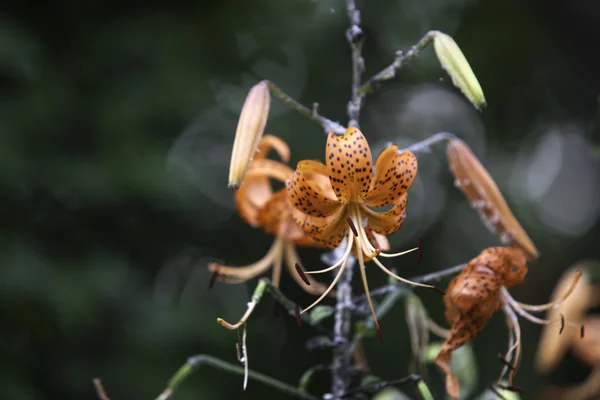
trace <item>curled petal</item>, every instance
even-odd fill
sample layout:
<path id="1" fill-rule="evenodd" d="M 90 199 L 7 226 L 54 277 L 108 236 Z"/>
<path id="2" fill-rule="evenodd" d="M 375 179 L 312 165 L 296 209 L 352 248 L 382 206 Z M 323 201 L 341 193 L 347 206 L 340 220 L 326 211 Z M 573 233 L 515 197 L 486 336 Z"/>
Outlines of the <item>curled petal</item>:
<path id="1" fill-rule="evenodd" d="M 303 213 L 292 206 L 292 217 L 297 226 L 301 229 L 318 243 L 324 247 L 333 248 L 337 247 L 348 234 L 349 228 L 345 219 L 344 207 L 339 207 L 337 211 L 330 216 L 325 218 L 314 217 Z"/>
<path id="2" fill-rule="evenodd" d="M 333 199 L 327 196 L 323 191 L 321 186 L 306 178 L 303 172 L 297 169 L 292 178 L 287 183 L 287 187 L 288 195 L 291 205 L 308 216 L 323 218 L 331 215 L 343 206 L 337 199 Z"/>
<path id="3" fill-rule="evenodd" d="M 395 204 L 390 210 L 382 212 L 376 212 L 371 210 L 367 207 L 361 205 L 361 209 L 364 210 L 367 215 L 367 227 L 376 232 L 383 235 L 388 235 L 397 231 L 402 225 L 405 217 L 405 213 L 407 202 L 407 193 L 398 198 Z"/>
<path id="4" fill-rule="evenodd" d="M 245 222 L 254 227 L 259 226 L 259 222 L 257 220 L 258 210 L 270 199 L 273 194 L 269 178 L 273 178 L 281 181 L 285 181 L 294 172 L 284 164 L 270 159 L 255 159 L 248 170 L 245 178 L 242 184 L 235 193 L 235 201 L 236 207 L 240 216 Z"/>
<path id="5" fill-rule="evenodd" d="M 289 232 L 287 221 L 290 210 L 289 207 L 286 190 L 282 189 L 272 195 L 268 201 L 258 210 L 257 221 L 260 227 L 266 232 L 274 235 L 283 237 L 289 240 L 301 239 L 303 235 L 303 232 L 293 231 Z M 288 237 L 288 233 L 300 233 L 300 235 L 296 237 Z"/>
<path id="6" fill-rule="evenodd" d="M 338 199 L 344 203 L 348 203 L 352 199 L 361 199 L 365 197 L 370 186 L 372 170 L 372 157 L 369 145 L 366 139 L 360 130 L 354 127 L 349 127 L 343 136 L 339 136 L 332 132 L 328 135 L 326 151 L 326 160 L 332 187 Z"/>
<path id="7" fill-rule="evenodd" d="M 384 150 L 379 156 L 376 161 L 375 168 L 375 174 L 369 191 L 365 201 L 368 206 L 375 207 L 382 207 L 394 202 L 408 191 L 416 178 L 418 167 L 417 160 L 413 153 L 407 151 L 398 155 L 396 144 Z"/>
<path id="8" fill-rule="evenodd" d="M 276 136 L 272 135 L 264 135 L 261 140 L 258 146 L 258 150 L 256 156 L 255 154 L 254 160 L 267 158 L 266 157 L 271 149 L 275 150 L 283 162 L 286 163 L 290 160 L 290 151 L 289 147 L 286 142 L 282 139 Z"/>

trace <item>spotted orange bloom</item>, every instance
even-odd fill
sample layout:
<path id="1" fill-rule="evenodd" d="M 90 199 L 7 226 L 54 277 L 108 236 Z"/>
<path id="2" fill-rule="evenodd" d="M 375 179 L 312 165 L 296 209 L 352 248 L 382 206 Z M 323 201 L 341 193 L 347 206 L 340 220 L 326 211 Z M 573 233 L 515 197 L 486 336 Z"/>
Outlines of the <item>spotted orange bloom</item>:
<path id="1" fill-rule="evenodd" d="M 320 245 L 298 228 L 291 217 L 291 208 L 285 188 L 274 192 L 270 180 L 271 178 L 284 183 L 294 172 L 286 164 L 290 157 L 290 150 L 286 143 L 280 138 L 270 135 L 264 135 L 258 146 L 258 150 L 239 189 L 235 193 L 235 201 L 238 212 L 243 221 L 254 227 L 260 228 L 267 233 L 274 235 L 275 239 L 270 249 L 262 259 L 252 264 L 238 267 L 232 267 L 213 262 L 209 263 L 209 270 L 215 274 L 218 281 L 229 283 L 241 283 L 253 278 L 272 268 L 272 284 L 278 286 L 280 281 L 282 265 L 284 260 L 287 267 L 295 281 L 308 293 L 317 295 L 323 293 L 326 287 L 309 276 L 305 276 L 308 285 L 296 271 L 301 265 L 296 249 L 296 245 L 321 247 Z M 265 158 L 271 150 L 275 150 L 283 162 Z"/>
<path id="2" fill-rule="evenodd" d="M 483 251 L 468 264 L 450 283 L 444 296 L 445 316 L 451 327 L 444 343 L 435 361 L 438 366 L 446 375 L 446 391 L 450 397 L 459 398 L 459 382 L 450 369 L 452 352 L 476 337 L 496 311 L 503 309 L 509 329 L 509 349 L 505 356 L 501 358 L 506 364 L 500 376 L 499 383 L 508 371 L 507 381 L 510 387 L 521 357 L 521 333 L 517 314 L 535 323 L 547 325 L 547 324 L 562 323 L 561 333 L 565 325 L 581 327 L 565 320 L 563 316 L 556 320 L 544 320 L 531 315 L 528 311 L 539 312 L 558 306 L 572 293 L 581 275 L 577 274 L 567 291 L 559 298 L 552 302 L 541 305 L 529 305 L 518 302 L 512 298 L 507 289 L 524 283 L 527 272 L 526 258 L 521 250 L 509 247 L 493 247 Z"/>
<path id="3" fill-rule="evenodd" d="M 361 275 L 368 302 L 376 322 L 375 314 L 370 297 L 364 263 L 371 260 L 387 274 L 401 281 L 418 286 L 433 287 L 428 285 L 414 283 L 398 276 L 387 269 L 377 257 L 395 257 L 406 253 L 389 254 L 381 252 L 389 249 L 389 244 L 385 236 L 395 232 L 402 226 L 405 216 L 408 192 L 416 177 L 418 168 L 417 160 L 411 152 L 399 153 L 397 145 L 392 145 L 381 152 L 374 165 L 369 145 L 364 135 L 358 128 L 349 127 L 343 135 L 339 136 L 330 131 L 326 146 L 326 164 L 311 160 L 300 161 L 293 176 L 286 182 L 289 198 L 294 209 L 292 215 L 298 226 L 318 243 L 330 248 L 335 248 L 345 240 L 347 249 L 340 260 L 330 267 L 317 271 L 307 271 L 308 274 L 325 272 L 341 267 L 331 285 L 323 295 L 303 312 L 308 311 L 322 300 L 338 281 L 347 265 L 350 255 L 353 251 L 359 262 Z M 388 207 L 388 211 L 375 211 L 381 207 Z"/>

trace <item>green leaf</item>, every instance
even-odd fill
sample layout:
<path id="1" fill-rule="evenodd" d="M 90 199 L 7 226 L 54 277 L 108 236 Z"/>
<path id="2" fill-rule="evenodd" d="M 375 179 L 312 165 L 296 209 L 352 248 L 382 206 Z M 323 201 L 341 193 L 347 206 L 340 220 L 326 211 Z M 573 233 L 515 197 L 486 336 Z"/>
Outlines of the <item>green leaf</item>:
<path id="1" fill-rule="evenodd" d="M 330 306 L 318 305 L 320 306 L 316 306 L 310 314 L 310 318 L 311 324 L 315 325 L 332 316 L 334 312 L 334 308 Z"/>

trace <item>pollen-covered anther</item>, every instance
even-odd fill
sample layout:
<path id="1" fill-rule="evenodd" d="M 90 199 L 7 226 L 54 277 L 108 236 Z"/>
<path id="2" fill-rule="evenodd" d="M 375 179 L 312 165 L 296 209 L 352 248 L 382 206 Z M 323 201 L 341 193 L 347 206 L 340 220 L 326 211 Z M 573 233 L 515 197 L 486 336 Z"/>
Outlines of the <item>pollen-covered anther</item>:
<path id="1" fill-rule="evenodd" d="M 559 336 L 560 335 L 562 334 L 565 327 L 565 318 L 563 313 L 560 313 L 561 325 L 559 332 Z"/>
<path id="2" fill-rule="evenodd" d="M 294 308 L 296 319 L 297 326 L 300 328 L 302 327 L 302 321 L 301 312 L 299 307 L 296 303 L 294 307 Z"/>
<path id="3" fill-rule="evenodd" d="M 355 237 L 358 237 L 358 232 L 354 223 L 350 217 L 347 217 L 347 222 Z"/>
<path id="4" fill-rule="evenodd" d="M 309 280 L 305 274 L 301 266 L 297 263 L 295 263 L 295 268 L 298 274 L 301 278 L 305 284 L 310 286 L 311 284 Z"/>
<path id="5" fill-rule="evenodd" d="M 382 333 L 381 324 L 378 320 L 375 325 L 378 337 L 381 343 L 383 343 L 383 337 Z"/>
<path id="6" fill-rule="evenodd" d="M 524 389 L 516 385 L 500 385 L 500 384 L 497 386 L 504 390 L 507 390 L 513 392 L 520 393 L 524 393 L 525 391 Z"/>
<path id="7" fill-rule="evenodd" d="M 211 276 L 209 283 L 209 289 L 212 289 L 217 280 L 220 276 L 220 270 L 218 269 L 216 269 Z"/>
<path id="8" fill-rule="evenodd" d="M 515 366 L 504 357 L 505 356 L 499 353 L 498 355 L 497 355 L 500 361 L 504 364 L 510 369 L 514 371 L 516 370 Z"/>

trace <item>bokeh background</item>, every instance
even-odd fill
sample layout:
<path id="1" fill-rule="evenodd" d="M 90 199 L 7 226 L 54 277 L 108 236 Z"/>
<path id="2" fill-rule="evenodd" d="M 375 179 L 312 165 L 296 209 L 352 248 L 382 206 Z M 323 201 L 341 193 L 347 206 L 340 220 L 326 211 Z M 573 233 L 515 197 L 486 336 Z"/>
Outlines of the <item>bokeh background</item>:
<path id="1" fill-rule="evenodd" d="M 153 399 L 188 356 L 204 353 L 235 361 L 235 334 L 216 325 L 215 318 L 235 319 L 240 315 L 256 282 L 240 285 L 218 285 L 209 292 L 206 262 L 213 256 L 242 266 L 262 257 L 273 239 L 243 224 L 234 212 L 232 191 L 226 188 L 229 156 L 240 107 L 249 88 L 260 79 L 270 79 L 306 105 L 318 100 L 322 113 L 345 124 L 350 78 L 349 52 L 344 36 L 347 22 L 342 0 L 234 1 L 217 2 L 162 1 L 88 2 L 3 2 L 0 8 L 0 379 L 2 399 L 95 399 L 91 378 L 101 376 L 112 399 Z M 452 85 L 430 48 L 366 101 L 361 124 L 375 153 L 391 140 L 403 147 L 440 131 L 450 131 L 465 139 L 492 173 L 516 215 L 541 251 L 541 261 L 531 266 L 527 284 L 511 291 L 517 299 L 533 303 L 546 301 L 562 271 L 578 261 L 599 258 L 600 145 L 600 3 L 593 0 L 509 0 L 501 2 L 466 0 L 382 0 L 360 2 L 365 33 L 366 78 L 390 63 L 396 50 L 406 50 L 431 28 L 451 34 L 466 54 L 485 92 L 488 107 L 479 114 Z M 452 184 L 442 145 L 419 157 L 420 175 L 412 190 L 407 222 L 391 239 L 394 248 L 407 248 L 422 234 L 426 251 L 420 267 L 411 256 L 388 263 L 408 277 L 468 261 L 486 246 L 498 244 Z M 269 301 L 259 307 L 250 325 L 248 341 L 252 368 L 293 384 L 309 366 L 328 361 L 328 351 L 305 352 L 305 342 L 317 333 L 306 326 L 300 331 L 291 317 L 273 318 Z M 374 374 L 389 380 L 406 375 L 411 352 L 401 303 L 384 320 L 386 343 L 368 340 L 365 349 Z M 282 136 L 292 146 L 293 160 L 323 157 L 324 137 L 319 127 L 274 101 L 266 132 Z M 179 389 L 178 399 L 286 398 L 255 382 L 242 394 L 240 377 L 202 368 Z M 516 382 L 528 390 L 527 399 L 546 383 L 565 384 L 582 380 L 590 370 L 572 360 L 560 372 L 540 378 L 531 367 L 540 328 L 523 321 L 524 361 Z M 475 342 L 481 390 L 495 379 L 501 366 L 495 355 L 507 346 L 503 318 L 497 315 Z M 301 305 L 312 301 L 284 274 L 281 288 Z M 443 323 L 441 303 L 435 294 L 420 292 L 433 318 Z M 434 395 L 442 397 L 441 377 L 434 367 L 430 371 Z M 302 251 L 305 265 L 321 266 L 317 250 Z M 325 392 L 330 382 L 320 374 L 311 389 Z M 369 283 L 374 287 L 386 283 L 384 275 L 372 270 Z"/>

